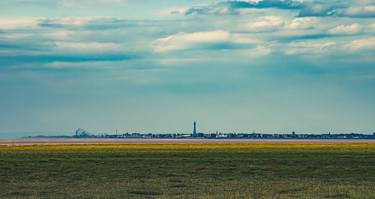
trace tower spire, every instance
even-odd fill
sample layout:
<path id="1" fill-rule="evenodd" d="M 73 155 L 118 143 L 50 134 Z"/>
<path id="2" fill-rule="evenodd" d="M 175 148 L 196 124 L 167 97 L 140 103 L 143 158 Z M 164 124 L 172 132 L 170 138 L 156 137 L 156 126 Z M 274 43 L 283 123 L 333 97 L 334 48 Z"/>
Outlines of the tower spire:
<path id="1" fill-rule="evenodd" d="M 197 121 L 194 121 L 193 126 L 193 137 L 196 137 L 197 135 L 196 122 Z"/>

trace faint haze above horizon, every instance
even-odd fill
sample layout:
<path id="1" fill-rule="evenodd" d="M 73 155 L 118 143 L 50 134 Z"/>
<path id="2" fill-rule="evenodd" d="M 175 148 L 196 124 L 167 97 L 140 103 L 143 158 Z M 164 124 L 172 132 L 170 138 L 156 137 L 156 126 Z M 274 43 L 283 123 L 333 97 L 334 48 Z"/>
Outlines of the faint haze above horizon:
<path id="1" fill-rule="evenodd" d="M 12 134 L 2 132 L 71 132 L 80 127 L 95 132 L 109 132 L 120 129 L 132 132 L 191 132 L 191 121 L 198 121 L 199 129 L 204 132 L 293 132 L 375 132 L 375 0 L 230 0 L 226 1 L 210 0 L 5 0 L 0 2 L 0 137 L 8 137 Z"/>

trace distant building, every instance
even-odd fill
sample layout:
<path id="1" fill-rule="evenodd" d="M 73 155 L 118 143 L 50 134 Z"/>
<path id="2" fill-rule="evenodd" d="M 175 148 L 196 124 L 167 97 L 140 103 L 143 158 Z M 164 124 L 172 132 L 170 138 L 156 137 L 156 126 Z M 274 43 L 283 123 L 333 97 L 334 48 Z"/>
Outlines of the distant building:
<path id="1" fill-rule="evenodd" d="M 193 126 L 193 135 L 192 133 L 193 137 L 197 137 L 197 130 L 196 125 L 196 121 L 194 121 Z"/>
<path id="2" fill-rule="evenodd" d="M 296 138 L 297 136 L 295 131 L 293 131 L 292 134 L 292 138 Z"/>
<path id="3" fill-rule="evenodd" d="M 91 136 L 90 135 L 90 133 L 85 130 L 81 128 L 77 129 L 75 133 L 75 137 L 82 138 Z"/>

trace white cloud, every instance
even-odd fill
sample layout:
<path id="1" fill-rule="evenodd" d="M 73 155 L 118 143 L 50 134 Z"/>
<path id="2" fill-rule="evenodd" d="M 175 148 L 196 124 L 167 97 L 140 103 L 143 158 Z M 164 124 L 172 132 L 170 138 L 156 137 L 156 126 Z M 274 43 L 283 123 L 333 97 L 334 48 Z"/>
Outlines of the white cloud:
<path id="1" fill-rule="evenodd" d="M 251 48 L 247 55 L 244 55 L 252 58 L 254 58 L 266 56 L 272 53 L 272 48 L 267 46 L 262 46 L 260 45 L 256 47 L 252 49 Z"/>
<path id="2" fill-rule="evenodd" d="M 53 61 L 55 62 L 48 63 L 44 65 L 44 66 L 48 68 L 63 69 L 85 68 L 90 69 L 96 68 L 98 69 L 102 69 L 106 68 L 109 69 L 113 68 L 113 64 L 110 63 L 112 62 L 93 61 L 85 62 L 75 62 L 57 61 Z M 115 63 L 118 64 L 118 62 Z"/>
<path id="3" fill-rule="evenodd" d="M 284 26 L 285 22 L 282 17 L 276 16 L 265 16 L 267 17 L 262 17 L 257 19 L 254 21 L 247 23 L 244 27 L 248 30 L 254 32 L 260 32 L 271 31 L 277 29 L 278 29 Z"/>
<path id="4" fill-rule="evenodd" d="M 109 43 L 89 42 L 83 43 L 81 42 L 56 42 L 55 44 L 55 48 L 61 50 L 67 50 L 86 51 L 112 51 L 121 50 L 122 46 L 118 44 L 113 43 Z"/>
<path id="5" fill-rule="evenodd" d="M 62 40 L 67 40 L 75 38 L 77 35 L 78 34 L 83 34 L 83 33 L 75 31 L 67 30 L 53 30 L 45 35 L 46 37 L 57 41 Z"/>
<path id="6" fill-rule="evenodd" d="M 94 20 L 104 18 L 102 17 L 65 17 L 61 18 L 54 18 L 46 19 L 42 21 L 42 24 L 62 25 L 67 26 L 81 26 L 86 24 Z"/>
<path id="7" fill-rule="evenodd" d="M 375 32 L 375 23 L 371 24 L 368 26 L 368 27 L 371 32 Z"/>
<path id="8" fill-rule="evenodd" d="M 333 28 L 328 31 L 331 34 L 357 34 L 361 32 L 362 30 L 362 25 L 361 25 L 357 23 L 354 23 L 350 25 L 340 25 Z"/>
<path id="9" fill-rule="evenodd" d="M 352 41 L 348 44 L 346 45 L 347 49 L 355 51 L 364 50 L 374 50 L 375 48 L 375 37 L 368 37 L 370 38 L 365 38 Z"/>
<path id="10" fill-rule="evenodd" d="M 98 5 L 102 6 L 109 5 L 109 6 L 118 4 L 126 2 L 125 0 L 78 0 L 80 1 L 74 0 L 58 0 L 58 4 L 63 7 L 70 8 L 84 8 L 90 6 L 98 6 Z"/>
<path id="11" fill-rule="evenodd" d="M 169 8 L 162 10 L 161 11 L 162 14 L 182 14 L 186 12 L 189 8 L 185 7 L 176 7 L 174 8 Z"/>
<path id="12" fill-rule="evenodd" d="M 287 27 L 291 29 L 298 29 L 296 30 L 303 29 L 310 29 L 316 26 L 319 22 L 319 20 L 315 17 L 304 17 L 302 18 L 296 18 L 287 23 Z"/>
<path id="13" fill-rule="evenodd" d="M 344 12 L 344 16 L 355 17 L 375 17 L 375 5 L 367 5 L 363 6 L 360 6 L 347 8 Z"/>
<path id="14" fill-rule="evenodd" d="M 334 42 L 291 42 L 287 47 L 285 51 L 285 54 L 291 55 L 298 54 L 324 54 L 328 52 L 338 45 Z"/>
<path id="15" fill-rule="evenodd" d="M 239 34 L 232 34 L 228 32 L 224 31 L 211 31 L 207 32 L 182 33 L 180 33 L 166 37 L 155 40 L 151 45 L 155 52 L 162 52 L 180 50 L 188 49 L 193 48 L 204 45 L 217 44 L 223 43 L 232 44 L 251 44 L 256 43 L 256 40 Z"/>
<path id="16" fill-rule="evenodd" d="M 286 31 L 291 33 L 294 31 L 304 31 L 318 27 L 319 27 L 319 24 L 320 20 L 316 17 L 293 18 L 291 18 L 283 16 L 264 16 L 266 17 L 261 17 L 254 20 L 243 25 L 241 29 L 239 30 L 242 30 L 255 33 L 258 32 L 263 32 L 267 35 L 267 32 L 275 32 Z"/>
<path id="17" fill-rule="evenodd" d="M 7 29 L 26 28 L 32 28 L 37 27 L 39 22 L 40 18 L 36 17 L 0 17 L 0 29 Z"/>
<path id="18" fill-rule="evenodd" d="M 258 3 L 262 1 L 263 0 L 239 0 L 242 2 L 256 3 Z"/>

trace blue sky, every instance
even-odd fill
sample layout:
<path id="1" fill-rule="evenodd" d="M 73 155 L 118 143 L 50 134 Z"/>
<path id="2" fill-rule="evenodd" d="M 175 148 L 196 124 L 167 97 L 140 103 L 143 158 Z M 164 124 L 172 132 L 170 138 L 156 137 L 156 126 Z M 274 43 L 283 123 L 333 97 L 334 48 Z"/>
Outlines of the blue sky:
<path id="1" fill-rule="evenodd" d="M 0 130 L 0 137 L 16 132 L 39 132 L 49 134 L 72 131 L 80 127 L 94 132 L 113 131 L 191 132 L 192 120 L 197 120 L 201 131 L 283 132 L 371 132 L 375 132 L 375 0 L 356 1 L 274 0 L 239 0 L 235 1 L 181 0 L 1 0 L 0 5 Z"/>

